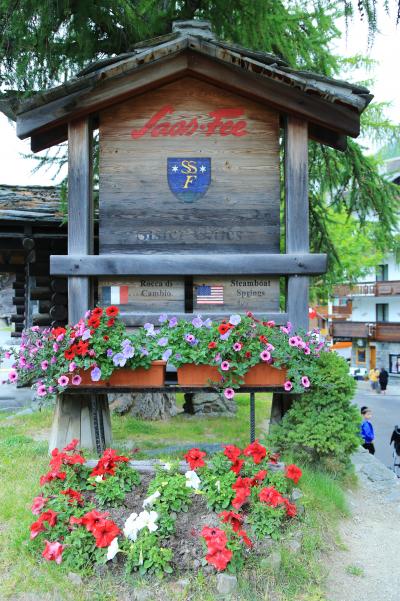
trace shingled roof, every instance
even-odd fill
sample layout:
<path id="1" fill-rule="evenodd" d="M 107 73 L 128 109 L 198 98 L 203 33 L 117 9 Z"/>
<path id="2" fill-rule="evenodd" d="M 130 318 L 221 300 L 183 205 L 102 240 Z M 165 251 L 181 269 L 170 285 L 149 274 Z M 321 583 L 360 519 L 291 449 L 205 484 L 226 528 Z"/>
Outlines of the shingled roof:
<path id="1" fill-rule="evenodd" d="M 345 136 L 357 136 L 359 132 L 359 116 L 373 97 L 367 88 L 306 71 L 292 69 L 280 58 L 268 53 L 250 50 L 235 44 L 229 44 L 217 39 L 206 21 L 193 20 L 174 22 L 173 33 L 136 44 L 131 52 L 101 60 L 89 65 L 68 82 L 49 90 L 38 93 L 28 99 L 0 107 L 9 116 L 13 116 L 17 122 L 17 133 L 20 138 L 32 137 L 32 150 L 37 151 L 67 139 L 67 122 L 77 117 L 89 114 L 95 117 L 98 111 L 127 97 L 140 93 L 189 74 L 268 103 L 278 108 L 282 114 L 295 114 L 308 120 L 310 124 L 310 135 L 326 144 L 341 148 L 345 147 Z"/>
<path id="2" fill-rule="evenodd" d="M 59 187 L 29 186 L 0 185 L 0 221 L 48 222 L 62 224 L 63 218 L 60 209 L 60 191 Z"/>

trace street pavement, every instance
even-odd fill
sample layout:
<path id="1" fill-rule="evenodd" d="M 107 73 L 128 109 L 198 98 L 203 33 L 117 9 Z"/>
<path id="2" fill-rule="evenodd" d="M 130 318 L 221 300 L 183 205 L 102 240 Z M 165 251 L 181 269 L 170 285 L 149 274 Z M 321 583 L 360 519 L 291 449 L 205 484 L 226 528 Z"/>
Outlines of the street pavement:
<path id="1" fill-rule="evenodd" d="M 389 446 L 390 439 L 395 425 L 400 425 L 400 383 L 394 382 L 389 382 L 386 395 L 376 393 L 372 391 L 369 382 L 357 381 L 357 391 L 354 400 L 358 407 L 367 406 L 372 410 L 372 417 L 371 421 L 373 425 L 375 433 L 375 444 L 376 452 L 375 456 L 384 463 L 388 467 L 393 465 L 393 458 L 392 453 L 393 445 Z"/>

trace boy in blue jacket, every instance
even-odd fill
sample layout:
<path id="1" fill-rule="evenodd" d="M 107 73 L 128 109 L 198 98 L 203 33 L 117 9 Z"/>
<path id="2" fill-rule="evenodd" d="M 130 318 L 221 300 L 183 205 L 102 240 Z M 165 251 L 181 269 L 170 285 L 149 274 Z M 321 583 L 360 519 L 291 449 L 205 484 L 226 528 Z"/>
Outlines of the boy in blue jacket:
<path id="1" fill-rule="evenodd" d="M 368 450 L 370 454 L 375 454 L 375 448 L 373 443 L 374 439 L 374 430 L 372 425 L 370 421 L 372 414 L 371 410 L 368 407 L 364 406 L 361 409 L 361 413 L 363 420 L 361 427 L 361 436 L 364 441 L 363 447 Z"/>

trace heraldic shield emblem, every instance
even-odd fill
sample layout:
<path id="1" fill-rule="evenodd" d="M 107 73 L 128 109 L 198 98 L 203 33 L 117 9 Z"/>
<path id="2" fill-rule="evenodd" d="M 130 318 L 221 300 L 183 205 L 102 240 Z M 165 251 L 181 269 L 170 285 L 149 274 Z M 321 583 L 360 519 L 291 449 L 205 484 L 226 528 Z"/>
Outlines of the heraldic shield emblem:
<path id="1" fill-rule="evenodd" d="M 207 191 L 211 181 L 211 158 L 174 158 L 167 158 L 167 177 L 170 190 L 177 198 L 187 203 L 192 203 L 204 196 Z"/>

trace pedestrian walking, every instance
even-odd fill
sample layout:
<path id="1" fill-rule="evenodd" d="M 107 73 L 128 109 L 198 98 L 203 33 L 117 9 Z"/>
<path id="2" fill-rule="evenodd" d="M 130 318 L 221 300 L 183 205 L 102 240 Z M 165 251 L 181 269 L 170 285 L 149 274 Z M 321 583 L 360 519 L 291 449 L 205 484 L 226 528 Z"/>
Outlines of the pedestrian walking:
<path id="1" fill-rule="evenodd" d="M 378 389 L 379 370 L 375 368 L 371 368 L 370 372 L 369 373 L 369 378 L 371 386 L 372 391 L 377 391 Z"/>
<path id="2" fill-rule="evenodd" d="M 379 378 L 378 378 L 381 391 L 382 394 L 386 394 L 386 390 L 388 382 L 388 376 L 389 378 L 388 372 L 384 369 L 386 368 L 382 367 L 379 374 Z"/>
<path id="3" fill-rule="evenodd" d="M 373 443 L 375 436 L 373 427 L 371 422 L 372 414 L 371 410 L 368 407 L 364 406 L 361 409 L 361 413 L 363 420 L 361 427 L 361 436 L 364 442 L 362 446 L 369 451 L 370 454 L 375 455 L 375 448 Z"/>

